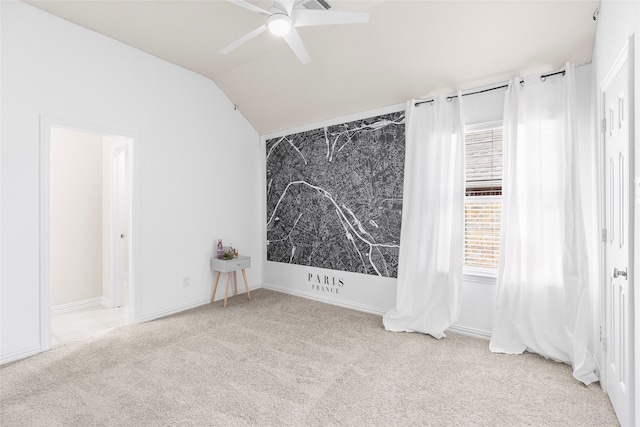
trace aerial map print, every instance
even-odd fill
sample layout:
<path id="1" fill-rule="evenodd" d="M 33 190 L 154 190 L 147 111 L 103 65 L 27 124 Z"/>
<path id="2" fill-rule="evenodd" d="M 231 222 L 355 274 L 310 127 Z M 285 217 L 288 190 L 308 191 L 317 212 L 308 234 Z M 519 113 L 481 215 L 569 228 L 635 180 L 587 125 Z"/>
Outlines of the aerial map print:
<path id="1" fill-rule="evenodd" d="M 405 143 L 405 112 L 392 113 L 266 140 L 267 200 L 267 260 L 271 261 L 397 278 L 401 222 Z"/>

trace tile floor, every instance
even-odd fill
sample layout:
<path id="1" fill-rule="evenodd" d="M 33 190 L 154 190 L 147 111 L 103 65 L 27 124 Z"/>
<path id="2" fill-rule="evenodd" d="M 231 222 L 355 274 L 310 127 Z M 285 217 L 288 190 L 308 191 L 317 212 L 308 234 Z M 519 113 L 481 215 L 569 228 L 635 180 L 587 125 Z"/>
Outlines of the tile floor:
<path id="1" fill-rule="evenodd" d="M 123 299 L 126 305 L 116 308 L 107 308 L 101 305 L 52 315 L 52 346 L 66 343 L 86 337 L 103 333 L 115 327 L 128 324 L 129 322 L 129 312 L 128 308 L 129 300 L 129 286 L 128 279 L 125 277 Z"/>
<path id="2" fill-rule="evenodd" d="M 116 308 L 107 308 L 103 306 L 95 306 L 93 307 L 52 315 L 52 346 L 66 343 L 77 340 L 81 338 L 106 332 L 110 329 L 119 326 L 124 325 L 129 323 L 129 313 L 128 306 L 124 306 Z"/>

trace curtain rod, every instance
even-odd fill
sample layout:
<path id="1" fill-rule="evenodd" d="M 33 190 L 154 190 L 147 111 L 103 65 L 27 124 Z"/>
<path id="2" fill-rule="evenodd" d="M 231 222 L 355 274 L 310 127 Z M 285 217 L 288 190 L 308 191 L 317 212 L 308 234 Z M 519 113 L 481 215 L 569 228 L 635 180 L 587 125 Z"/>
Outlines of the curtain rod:
<path id="1" fill-rule="evenodd" d="M 500 89 L 509 87 L 507 83 L 502 85 L 491 88 L 486 89 L 462 94 L 461 96 L 466 96 L 478 94 Z M 546 74 L 540 76 L 540 79 L 543 83 L 546 79 L 548 77 L 561 74 L 564 76 L 566 71 L 562 70 L 560 71 L 554 72 Z M 417 107 L 422 104 L 427 103 L 434 104 L 434 98 L 429 100 L 421 101 L 415 103 L 414 106 Z M 453 99 L 458 97 L 458 95 L 451 95 L 446 98 L 447 101 L 451 101 Z M 520 85 L 524 84 L 524 80 L 520 80 Z"/>

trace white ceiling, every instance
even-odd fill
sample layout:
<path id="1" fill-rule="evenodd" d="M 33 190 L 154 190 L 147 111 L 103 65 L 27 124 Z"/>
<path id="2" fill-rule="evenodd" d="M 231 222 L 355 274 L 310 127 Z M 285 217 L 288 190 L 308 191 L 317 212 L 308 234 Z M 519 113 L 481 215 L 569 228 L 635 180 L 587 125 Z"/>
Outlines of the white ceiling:
<path id="1" fill-rule="evenodd" d="M 262 135 L 404 102 L 408 99 L 473 88 L 504 81 L 514 77 L 559 69 L 568 61 L 583 65 L 591 61 L 596 25 L 592 17 L 600 1 L 586 0 L 419 1 L 391 0 L 369 1 L 328 0 L 333 10 L 370 12 L 369 24 L 359 24 L 297 28 L 311 56 L 311 62 L 303 66 L 283 40 L 265 32 L 226 55 L 218 54 L 220 49 L 264 23 L 264 17 L 221 0 L 133 1 L 101 1 L 27 1 L 32 5 L 147 52 L 212 79 Z M 250 1 L 265 9 L 271 6 L 271 1 Z"/>

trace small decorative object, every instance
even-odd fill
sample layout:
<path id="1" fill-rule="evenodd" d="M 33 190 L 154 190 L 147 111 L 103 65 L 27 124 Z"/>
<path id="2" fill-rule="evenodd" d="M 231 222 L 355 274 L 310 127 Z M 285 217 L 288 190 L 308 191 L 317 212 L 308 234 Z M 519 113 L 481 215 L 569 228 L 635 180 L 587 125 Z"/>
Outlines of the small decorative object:
<path id="1" fill-rule="evenodd" d="M 234 249 L 234 257 L 237 258 L 238 256 L 238 250 L 236 249 Z"/>
<path id="2" fill-rule="evenodd" d="M 229 246 L 225 246 L 223 249 L 222 255 L 222 259 L 227 260 L 233 259 L 234 258 L 235 250 L 230 244 Z"/>
<path id="3" fill-rule="evenodd" d="M 223 254 L 223 246 L 222 241 L 223 240 L 219 239 L 217 245 L 217 258 L 221 259 Z"/>

